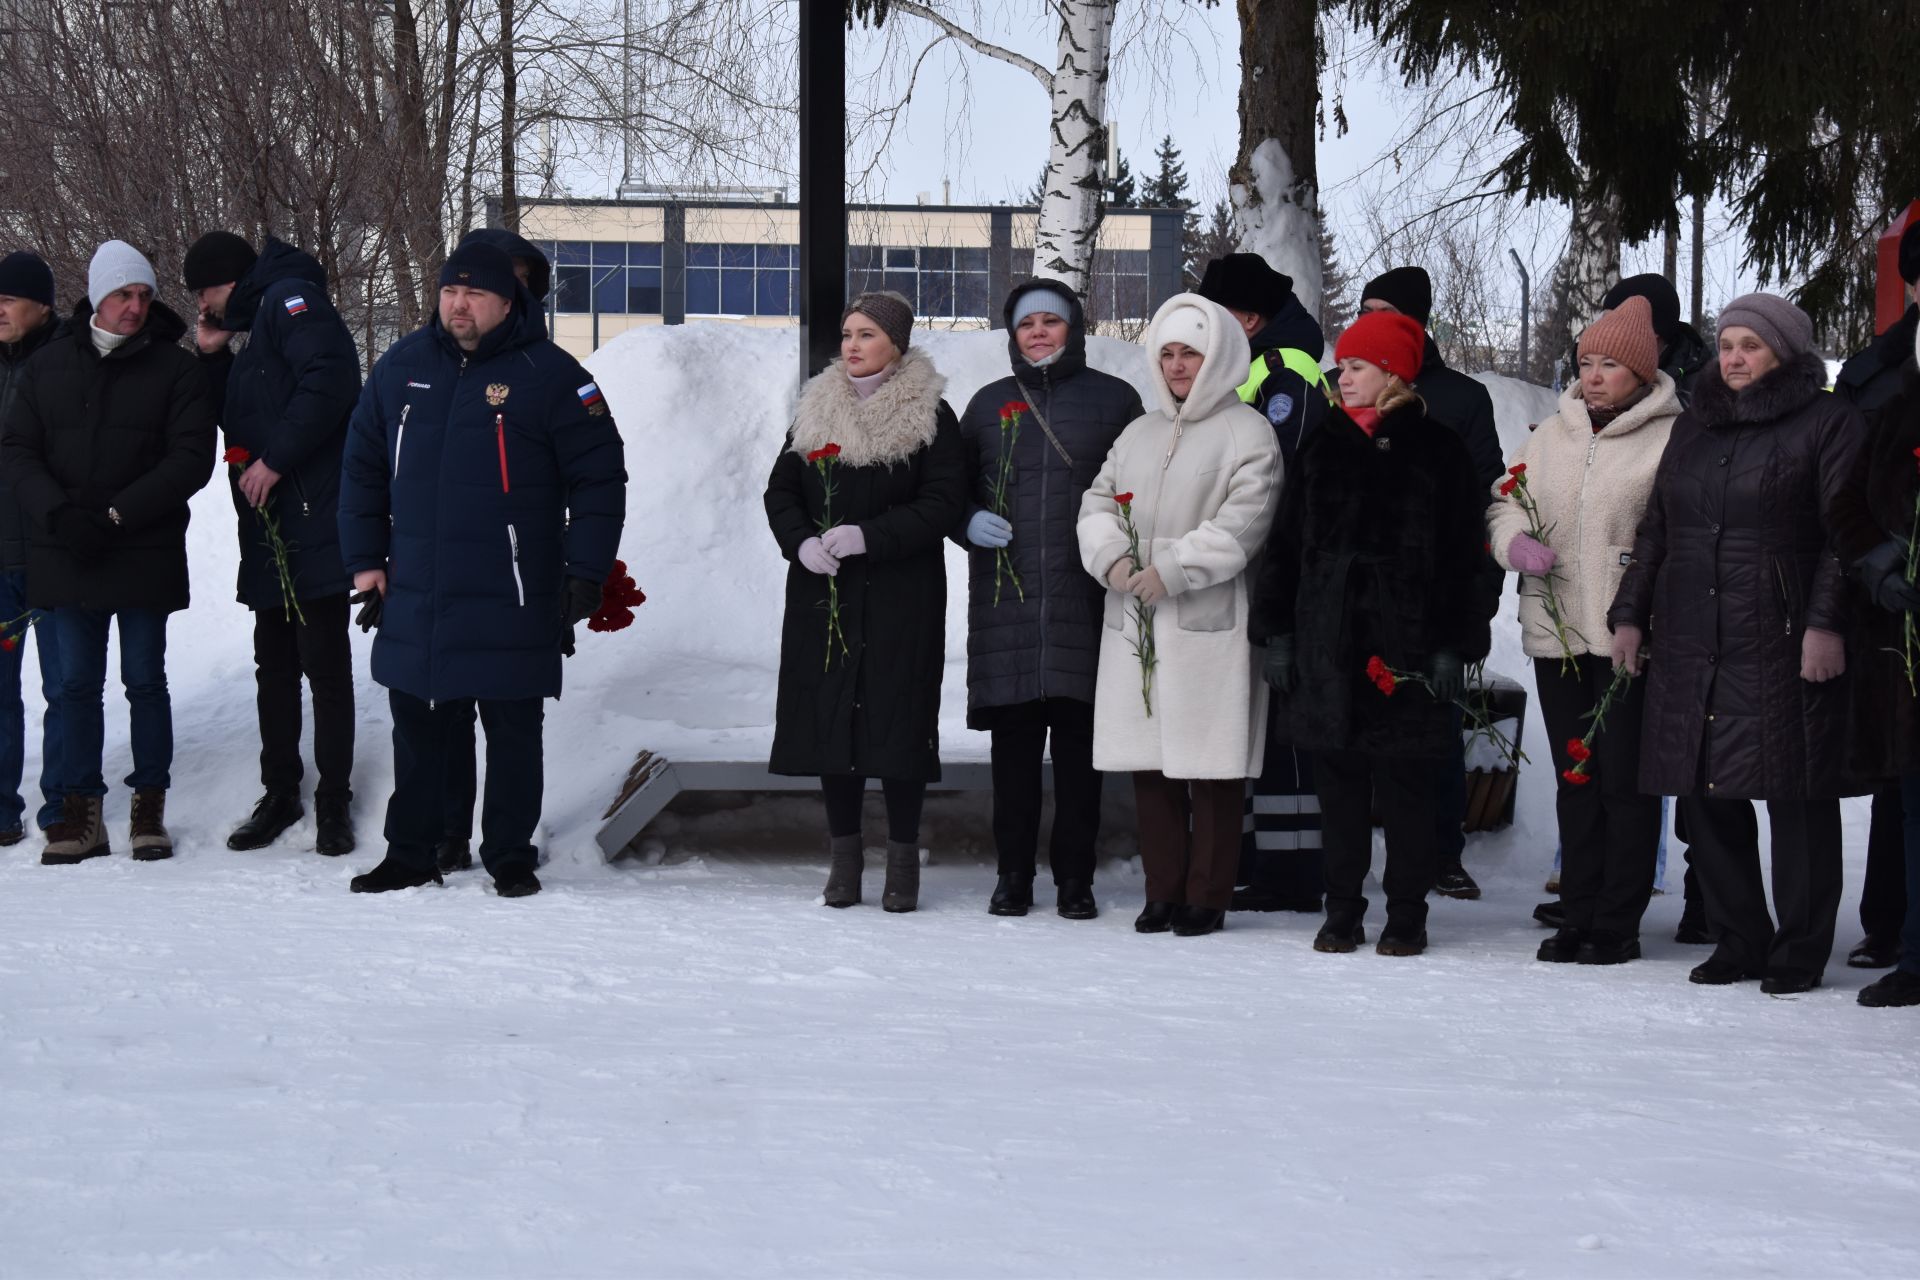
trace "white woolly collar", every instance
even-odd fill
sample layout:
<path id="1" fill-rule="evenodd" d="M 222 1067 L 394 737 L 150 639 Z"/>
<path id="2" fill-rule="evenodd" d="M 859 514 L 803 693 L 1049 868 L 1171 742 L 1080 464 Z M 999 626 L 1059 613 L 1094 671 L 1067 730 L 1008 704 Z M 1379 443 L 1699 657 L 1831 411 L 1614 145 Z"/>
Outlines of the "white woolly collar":
<path id="1" fill-rule="evenodd" d="M 1648 393 L 1601 430 L 1600 435 L 1611 437 L 1626 434 L 1655 419 L 1676 416 L 1682 411 L 1676 385 L 1670 375 L 1663 371 L 1656 374 L 1656 380 Z M 1558 407 L 1560 415 L 1571 431 L 1583 438 L 1591 432 L 1592 421 L 1577 381 L 1563 390 Z"/>
<path id="2" fill-rule="evenodd" d="M 791 450 L 803 456 L 831 443 L 841 446 L 840 461 L 849 466 L 890 465 L 903 461 L 932 442 L 938 426 L 938 411 L 946 382 L 928 357 L 914 348 L 900 358 L 893 376 L 867 399 L 860 399 L 838 359 L 806 383 L 797 406 Z"/>

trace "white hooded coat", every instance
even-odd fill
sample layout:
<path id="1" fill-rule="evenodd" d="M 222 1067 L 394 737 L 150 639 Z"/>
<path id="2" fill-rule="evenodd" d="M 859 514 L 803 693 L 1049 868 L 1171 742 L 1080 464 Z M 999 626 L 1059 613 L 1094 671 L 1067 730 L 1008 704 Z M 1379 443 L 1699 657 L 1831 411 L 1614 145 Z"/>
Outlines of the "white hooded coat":
<path id="1" fill-rule="evenodd" d="M 1130 547 L 1115 495 L 1132 492 L 1131 508 L 1144 564 L 1158 569 L 1169 595 L 1156 605 L 1152 628 L 1157 660 L 1151 683 L 1152 715 L 1143 701 L 1135 599 L 1108 587 L 1095 699 L 1094 765 L 1104 772 L 1156 771 L 1180 779 L 1234 779 L 1259 775 L 1265 743 L 1267 691 L 1247 636 L 1251 565 L 1263 546 L 1280 498 L 1282 461 L 1275 432 L 1263 416 L 1240 401 L 1236 389 L 1251 361 L 1247 338 L 1229 312 L 1195 294 L 1178 294 L 1160 307 L 1145 337 L 1158 405 L 1131 424 L 1119 437 L 1081 505 L 1077 531 L 1083 565 L 1101 583 Z M 1176 401 L 1160 372 L 1158 355 L 1171 312 L 1197 307 L 1205 317 L 1205 360 L 1185 402 Z"/>

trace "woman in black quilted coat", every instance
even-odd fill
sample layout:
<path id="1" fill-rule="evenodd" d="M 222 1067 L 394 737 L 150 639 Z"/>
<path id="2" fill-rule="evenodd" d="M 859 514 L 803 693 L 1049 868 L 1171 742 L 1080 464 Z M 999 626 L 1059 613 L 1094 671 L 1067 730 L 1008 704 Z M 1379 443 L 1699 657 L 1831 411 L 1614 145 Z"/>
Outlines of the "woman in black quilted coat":
<path id="1" fill-rule="evenodd" d="M 1848 705 L 1844 635 L 1850 623 L 1843 569 L 1832 548 L 1833 514 L 1865 436 L 1858 410 L 1826 392 L 1826 366 L 1812 350 L 1812 322 L 1795 306 L 1773 295 L 1751 294 L 1731 302 L 1720 317 L 1717 364 L 1703 371 L 1690 406 L 1675 425 L 1610 616 L 1615 665 L 1648 673 L 1640 771 L 1643 792 L 1678 795 L 1717 948 L 1690 978 L 1711 985 L 1764 976 L 1763 991 L 1781 995 L 1818 987 L 1831 949 L 1841 889 L 1840 797 L 1860 790 L 1847 775 Z M 1766 800 L 1772 831 L 1772 880 L 1778 925 L 1769 917 L 1761 876 L 1754 800 Z"/>
<path id="2" fill-rule="evenodd" d="M 1014 287 L 1005 304 L 1012 374 L 978 390 L 959 421 L 972 485 L 969 511 L 955 538 L 969 553 L 968 726 L 990 732 L 998 874 L 988 910 L 996 915 L 1025 915 L 1032 905 L 1041 807 L 1043 753 L 1052 755 L 1055 810 L 1049 853 L 1059 915 L 1086 920 L 1098 915 L 1092 889 L 1103 777 L 1093 769 L 1093 701 L 1105 591 L 1081 566 L 1075 528 L 1082 498 L 1122 430 L 1144 412 L 1138 392 L 1120 378 L 1086 367 L 1085 316 L 1080 298 L 1065 284 L 1038 278 Z M 1010 453 L 1004 515 L 995 511 L 994 490 L 1005 450 Z M 1014 405 L 1026 406 L 1012 419 L 1004 412 Z"/>

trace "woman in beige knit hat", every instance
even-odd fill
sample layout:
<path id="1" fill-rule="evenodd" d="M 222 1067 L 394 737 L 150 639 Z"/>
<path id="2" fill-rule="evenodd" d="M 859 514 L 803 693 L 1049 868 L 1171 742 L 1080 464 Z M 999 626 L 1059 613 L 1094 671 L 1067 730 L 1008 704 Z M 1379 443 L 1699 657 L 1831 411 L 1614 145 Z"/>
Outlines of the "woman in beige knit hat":
<path id="1" fill-rule="evenodd" d="M 1584 764 L 1576 758 L 1592 712 L 1614 678 L 1606 614 L 1631 555 L 1634 537 L 1680 405 L 1673 379 L 1658 368 L 1659 344 L 1646 298 L 1631 297 L 1589 325 L 1578 343 L 1579 381 L 1562 394 L 1557 412 L 1536 427 L 1512 461 L 1524 480 L 1502 476 L 1487 514 L 1491 549 L 1501 566 L 1520 573 L 1522 645 L 1535 664 L 1539 704 L 1553 745 L 1562 854 L 1562 926 L 1538 951 L 1540 961 L 1611 965 L 1639 957 L 1639 925 L 1650 896 L 1662 823 L 1661 798 L 1640 793 L 1638 782 L 1643 687 L 1635 681 L 1617 696 Z M 1538 528 L 1523 508 L 1523 496 L 1538 506 Z"/>

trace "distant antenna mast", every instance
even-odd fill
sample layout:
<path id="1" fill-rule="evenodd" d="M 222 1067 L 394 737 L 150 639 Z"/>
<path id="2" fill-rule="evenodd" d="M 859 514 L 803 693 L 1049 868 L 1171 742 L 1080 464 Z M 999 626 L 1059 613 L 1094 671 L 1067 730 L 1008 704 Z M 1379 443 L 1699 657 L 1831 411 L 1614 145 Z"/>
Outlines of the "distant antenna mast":
<path id="1" fill-rule="evenodd" d="M 635 50 L 636 43 L 635 0 L 623 0 L 622 104 L 623 172 L 618 191 L 623 199 L 643 186 L 644 146 L 639 121 L 645 93 L 644 68 L 636 67 Z"/>

